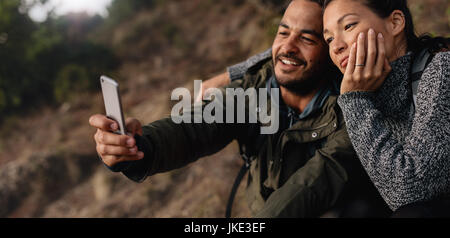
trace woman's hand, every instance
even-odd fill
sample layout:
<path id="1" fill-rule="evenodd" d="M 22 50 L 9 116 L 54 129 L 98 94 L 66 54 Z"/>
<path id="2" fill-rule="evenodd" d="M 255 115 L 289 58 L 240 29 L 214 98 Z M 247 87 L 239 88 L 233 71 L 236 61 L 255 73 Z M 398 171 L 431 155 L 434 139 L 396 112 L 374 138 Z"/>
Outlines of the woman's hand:
<path id="1" fill-rule="evenodd" d="M 368 41 L 367 54 L 365 48 L 365 36 L 363 32 L 359 34 L 357 42 L 353 44 L 351 48 L 347 67 L 345 71 L 341 86 L 341 94 L 354 91 L 375 91 L 380 87 L 391 70 L 391 68 L 385 54 L 385 43 L 384 38 L 380 32 L 376 37 L 374 30 L 370 29 L 368 32 Z"/>

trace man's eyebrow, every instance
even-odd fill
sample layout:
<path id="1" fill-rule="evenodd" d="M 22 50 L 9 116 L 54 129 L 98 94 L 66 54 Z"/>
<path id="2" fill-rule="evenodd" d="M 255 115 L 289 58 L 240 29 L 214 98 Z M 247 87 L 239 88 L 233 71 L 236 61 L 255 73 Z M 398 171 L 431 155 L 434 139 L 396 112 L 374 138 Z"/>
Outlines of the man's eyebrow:
<path id="1" fill-rule="evenodd" d="M 340 24 L 341 24 L 341 23 L 344 19 L 345 18 L 348 16 L 354 15 L 355 16 L 359 16 L 358 14 L 354 13 L 349 13 L 347 14 L 346 14 L 338 19 L 337 23 Z M 324 29 L 323 34 L 329 33 L 328 29 Z"/>
<path id="2" fill-rule="evenodd" d="M 320 34 L 314 30 L 308 29 L 304 29 L 300 30 L 300 33 L 305 34 L 310 34 L 320 38 L 321 36 L 322 38 L 321 34 Z M 289 25 L 285 24 L 287 23 L 282 22 L 278 25 L 284 28 L 290 29 Z"/>
<path id="3" fill-rule="evenodd" d="M 278 25 L 280 26 L 288 29 L 290 28 L 286 23 L 282 22 Z"/>
<path id="4" fill-rule="evenodd" d="M 304 34 L 309 34 L 317 37 L 320 38 L 323 36 L 314 30 L 306 29 L 302 29 L 304 30 L 299 31 Z"/>

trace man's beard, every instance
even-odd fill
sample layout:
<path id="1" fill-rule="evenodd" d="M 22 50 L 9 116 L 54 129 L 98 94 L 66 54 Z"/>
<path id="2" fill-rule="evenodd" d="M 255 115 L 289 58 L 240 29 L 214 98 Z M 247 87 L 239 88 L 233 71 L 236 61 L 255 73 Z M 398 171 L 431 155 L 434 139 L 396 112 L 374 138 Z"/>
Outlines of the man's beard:
<path id="1" fill-rule="evenodd" d="M 294 93 L 301 95 L 309 94 L 320 86 L 326 78 L 325 73 L 328 69 L 327 67 L 321 67 L 319 62 L 315 68 L 310 69 L 306 71 L 302 74 L 301 78 L 282 80 L 275 75 L 276 80 L 279 86 L 281 86 Z"/>
<path id="2" fill-rule="evenodd" d="M 304 77 L 301 79 L 297 79 L 286 82 L 284 82 L 280 81 L 276 76 L 276 80 L 279 86 L 281 86 L 292 92 L 297 94 L 304 95 L 309 93 L 318 88 L 322 80 L 321 77 L 314 77 L 310 76 L 308 77 Z"/>
<path id="3" fill-rule="evenodd" d="M 279 86 L 281 86 L 294 93 L 302 95 L 308 94 L 319 87 L 324 79 L 324 73 L 328 68 L 323 66 L 325 62 L 317 62 L 314 67 L 306 70 L 302 74 L 301 78 L 281 80 L 276 74 L 276 80 Z M 307 62 L 297 57 L 293 54 L 280 54 L 276 56 L 276 60 L 275 64 L 280 62 L 279 58 L 282 57 L 294 60 L 296 62 L 297 62 L 305 68 L 308 66 Z"/>

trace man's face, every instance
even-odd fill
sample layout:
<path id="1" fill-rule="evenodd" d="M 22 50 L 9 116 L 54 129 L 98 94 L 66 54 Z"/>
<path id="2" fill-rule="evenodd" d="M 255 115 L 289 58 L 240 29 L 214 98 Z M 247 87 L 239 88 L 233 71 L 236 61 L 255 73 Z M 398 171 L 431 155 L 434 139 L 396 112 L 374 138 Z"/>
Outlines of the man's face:
<path id="1" fill-rule="evenodd" d="M 292 87 L 299 88 L 301 85 L 314 84 L 311 80 L 315 80 L 321 73 L 319 70 L 327 67 L 322 66 L 328 62 L 328 49 L 322 37 L 322 11 L 320 6 L 316 3 L 304 0 L 293 0 L 287 9 L 280 23 L 272 48 L 272 54 L 274 62 L 275 75 L 279 84 L 288 88 Z"/>

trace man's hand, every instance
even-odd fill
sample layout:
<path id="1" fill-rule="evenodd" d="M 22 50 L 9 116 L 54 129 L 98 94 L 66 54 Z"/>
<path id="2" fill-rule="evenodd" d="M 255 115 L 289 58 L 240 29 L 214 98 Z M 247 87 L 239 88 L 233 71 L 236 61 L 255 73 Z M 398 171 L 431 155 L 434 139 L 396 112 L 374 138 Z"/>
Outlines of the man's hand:
<path id="1" fill-rule="evenodd" d="M 97 131 L 94 136 L 97 152 L 105 164 L 111 167 L 120 162 L 129 161 L 134 161 L 142 159 L 144 157 L 144 153 L 138 150 L 134 136 L 136 133 L 142 136 L 142 128 L 141 123 L 136 119 L 132 118 L 126 119 L 126 126 L 128 135 L 120 135 L 112 133 L 118 129 L 118 124 L 112 120 L 103 115 L 98 114 L 90 117 L 89 124 L 93 127 L 97 128 Z"/>
<path id="2" fill-rule="evenodd" d="M 205 96 L 205 92 L 210 88 L 217 88 L 225 86 L 229 84 L 231 80 L 230 79 L 228 72 L 221 74 L 213 77 L 213 78 L 206 80 L 202 82 L 202 87 L 199 93 L 200 94 L 196 96 L 196 102 L 198 102 L 202 100 Z"/>

